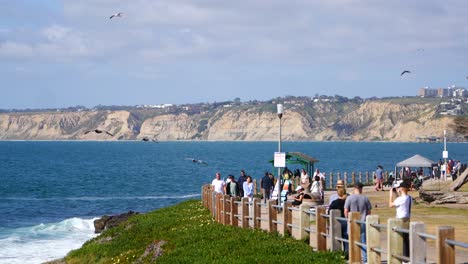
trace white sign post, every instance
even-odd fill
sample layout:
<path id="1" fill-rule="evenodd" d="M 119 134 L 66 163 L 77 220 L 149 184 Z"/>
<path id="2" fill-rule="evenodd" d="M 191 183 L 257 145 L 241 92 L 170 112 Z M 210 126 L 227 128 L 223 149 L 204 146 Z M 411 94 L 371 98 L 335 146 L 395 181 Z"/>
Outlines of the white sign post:
<path id="1" fill-rule="evenodd" d="M 284 152 L 275 152 L 274 155 L 274 167 L 282 168 L 286 167 L 286 153 Z"/>
<path id="2" fill-rule="evenodd" d="M 442 156 L 442 158 L 447 159 L 448 157 L 448 151 L 443 151 Z"/>

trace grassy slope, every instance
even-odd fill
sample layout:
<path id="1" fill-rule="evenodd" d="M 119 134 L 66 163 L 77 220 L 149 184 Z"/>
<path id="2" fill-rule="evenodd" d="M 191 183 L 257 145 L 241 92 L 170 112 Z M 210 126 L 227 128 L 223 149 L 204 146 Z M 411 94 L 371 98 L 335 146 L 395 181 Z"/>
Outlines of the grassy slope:
<path id="1" fill-rule="evenodd" d="M 281 263 L 303 262 L 318 263 L 344 263 L 343 259 L 338 253 L 318 252 L 313 252 L 307 243 L 288 237 L 284 238 L 277 235 L 255 230 L 247 230 L 230 226 L 224 226 L 213 221 L 208 211 L 202 207 L 200 201 L 192 200 L 167 208 L 136 216 L 120 226 L 106 231 L 98 237 L 89 241 L 80 249 L 70 252 L 66 258 L 66 263 L 132 263 L 144 253 L 146 247 L 154 241 L 164 240 L 168 242 L 163 246 L 164 254 L 157 259 L 157 263 Z M 150 257 L 144 259 L 143 263 L 150 263 Z M 112 241 L 107 242 L 99 242 L 111 237 Z"/>

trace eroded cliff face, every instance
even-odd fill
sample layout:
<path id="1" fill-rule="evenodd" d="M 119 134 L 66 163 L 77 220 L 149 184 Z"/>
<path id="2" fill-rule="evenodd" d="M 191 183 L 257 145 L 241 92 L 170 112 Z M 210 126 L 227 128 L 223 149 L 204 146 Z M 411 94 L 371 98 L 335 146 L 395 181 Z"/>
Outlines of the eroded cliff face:
<path id="1" fill-rule="evenodd" d="M 88 111 L 84 112 L 47 113 L 29 114 L 21 114 L 17 113 L 0 115 L 0 139 L 5 140 L 69 140 L 73 139 L 84 140 L 105 140 L 128 139 L 134 138 L 134 133 L 131 126 L 128 123 L 129 112 L 125 111 L 117 111 L 113 112 L 107 111 Z M 113 137 L 103 133 L 101 134 L 91 133 L 85 134 L 86 131 L 95 129 L 97 128 L 106 130 L 113 134 Z"/>
<path id="2" fill-rule="evenodd" d="M 162 114 L 139 119 L 134 113 L 127 111 L 109 111 L 57 112 L 30 114 L 12 113 L 0 114 L 0 140 L 66 140 L 70 139 L 87 140 L 140 140 L 145 137 L 162 141 L 169 140 L 223 140 L 274 141 L 278 139 L 279 129 L 279 120 L 276 113 L 265 111 L 253 106 L 245 107 L 235 107 L 197 115 L 177 114 Z M 343 105 L 338 108 L 330 104 L 317 104 L 308 109 L 294 106 L 286 110 L 282 119 L 282 140 L 357 140 L 414 141 L 417 137 L 442 135 L 445 128 L 452 134 L 450 123 L 453 117 L 437 118 L 435 106 L 430 104 L 402 104 L 387 102 L 372 101 L 357 105 Z M 109 131 L 113 136 L 84 132 L 97 128 Z"/>

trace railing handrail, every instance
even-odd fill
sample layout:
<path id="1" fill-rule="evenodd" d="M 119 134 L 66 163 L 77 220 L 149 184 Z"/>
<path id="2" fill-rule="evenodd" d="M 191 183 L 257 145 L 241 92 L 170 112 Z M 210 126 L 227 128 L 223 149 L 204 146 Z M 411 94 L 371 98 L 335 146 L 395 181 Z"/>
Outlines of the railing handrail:
<path id="1" fill-rule="evenodd" d="M 269 231 L 284 233 L 295 230 L 297 239 L 297 231 L 301 233 L 300 237 L 308 234 L 312 238 L 316 238 L 317 250 L 326 250 L 326 243 L 336 243 L 331 246 L 331 250 L 339 250 L 342 243 L 351 243 L 355 249 L 358 247 L 366 251 L 380 261 L 380 255 L 385 254 L 390 262 L 397 260 L 419 263 L 426 259 L 426 240 L 430 239 L 440 241 L 438 245 L 445 245 L 445 247 L 439 247 L 437 251 L 437 259 L 444 259 L 444 263 L 455 263 L 455 247 L 468 248 L 468 243 L 454 240 L 454 228 L 449 226 L 439 226 L 437 235 L 425 233 L 424 223 L 418 222 L 410 222 L 410 228 L 404 228 L 403 222 L 394 218 L 390 218 L 387 224 L 380 224 L 377 215 L 368 216 L 365 221 L 360 219 L 359 214 L 353 213 L 351 219 L 339 216 L 339 210 L 332 210 L 326 213 L 326 206 L 308 206 L 292 207 L 290 200 L 277 206 L 276 201 L 269 200 L 268 203 L 262 203 L 258 197 L 250 201 L 244 197 L 240 202 L 235 198 L 215 193 L 211 187 L 203 186 L 201 195 L 203 206 L 210 210 L 215 220 L 223 224 L 231 224 L 240 225 L 242 221 L 242 227 L 264 228 L 261 222 L 269 222 Z M 367 225 L 366 232 L 372 232 L 372 242 L 368 242 L 370 234 L 366 234 L 368 240 L 366 244 L 356 240 L 356 233 L 348 239 L 341 237 L 340 222 L 348 222 L 359 236 L 359 225 Z M 396 233 L 409 235 L 413 241 L 410 250 L 411 257 L 402 256 L 402 248 L 394 247 L 396 242 L 390 242 L 392 237 L 401 243 L 402 236 L 396 236 Z M 388 250 L 380 247 L 381 232 L 388 232 L 387 241 Z M 260 217 L 264 212 L 262 207 L 267 208 L 267 217 Z M 293 218 L 293 212 L 299 213 L 298 218 Z M 299 220 L 299 225 L 293 224 Z M 338 241 L 339 247 L 335 246 Z M 418 247 L 413 247 L 417 243 Z"/>

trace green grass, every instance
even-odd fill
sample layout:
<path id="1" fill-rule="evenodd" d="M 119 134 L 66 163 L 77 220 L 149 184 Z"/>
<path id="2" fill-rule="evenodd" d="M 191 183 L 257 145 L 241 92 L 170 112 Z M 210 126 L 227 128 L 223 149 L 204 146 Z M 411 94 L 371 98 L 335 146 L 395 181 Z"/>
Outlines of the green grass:
<path id="1" fill-rule="evenodd" d="M 339 253 L 321 252 L 313 252 L 308 244 L 289 237 L 282 237 L 277 234 L 272 234 L 262 231 L 222 225 L 213 221 L 209 211 L 202 207 L 200 201 L 190 200 L 174 206 L 135 216 L 128 221 L 117 227 L 107 230 L 99 236 L 89 241 L 80 249 L 70 252 L 66 258 L 66 263 L 133 263 L 143 254 L 147 246 L 153 242 L 163 240 L 167 242 L 163 247 L 163 255 L 157 258 L 156 263 L 292 263 L 346 263 Z M 151 257 L 149 256 L 143 259 L 142 263 L 150 263 Z M 113 238 L 109 241 L 104 243 L 105 239 Z"/>

